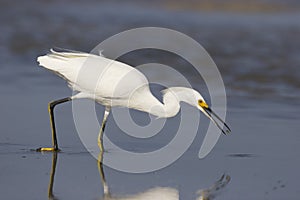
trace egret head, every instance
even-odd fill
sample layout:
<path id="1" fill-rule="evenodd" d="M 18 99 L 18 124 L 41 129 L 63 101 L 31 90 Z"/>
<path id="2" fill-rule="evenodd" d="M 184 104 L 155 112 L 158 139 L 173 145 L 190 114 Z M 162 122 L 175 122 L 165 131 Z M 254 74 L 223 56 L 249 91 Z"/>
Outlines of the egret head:
<path id="1" fill-rule="evenodd" d="M 198 103 L 197 105 L 198 109 L 202 111 L 217 127 L 221 130 L 224 135 L 225 133 L 225 135 L 231 131 L 228 125 L 214 112 L 212 110 L 205 101 L 202 97 L 199 100 L 198 98 Z M 222 123 L 222 125 L 218 125 L 220 124 L 212 117 L 215 117 L 218 121 Z"/>
<path id="2" fill-rule="evenodd" d="M 199 92 L 191 88 L 181 87 L 172 87 L 161 91 L 163 92 L 163 96 L 164 102 L 166 106 L 166 109 L 170 111 L 170 113 L 169 117 L 172 116 L 176 115 L 179 110 L 179 102 L 184 102 L 189 104 L 197 108 L 205 114 L 222 132 L 222 133 L 226 134 L 230 132 L 231 131 L 228 125 L 217 115 L 212 110 L 208 105 L 202 96 Z M 175 112 L 171 112 L 174 111 L 175 109 Z"/>

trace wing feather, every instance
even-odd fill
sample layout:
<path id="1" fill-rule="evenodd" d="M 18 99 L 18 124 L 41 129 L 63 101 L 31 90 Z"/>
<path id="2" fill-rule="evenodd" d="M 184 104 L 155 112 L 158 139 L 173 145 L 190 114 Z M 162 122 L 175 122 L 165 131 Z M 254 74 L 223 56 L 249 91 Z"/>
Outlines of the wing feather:
<path id="1" fill-rule="evenodd" d="M 68 51 L 59 52 L 53 49 L 51 49 L 49 54 L 36 58 L 40 66 L 52 71 L 66 80 L 69 86 L 74 90 L 95 95 L 104 98 L 125 98 L 132 94 L 136 89 L 148 83 L 147 79 L 141 72 L 127 64 L 97 55 L 82 52 Z"/>

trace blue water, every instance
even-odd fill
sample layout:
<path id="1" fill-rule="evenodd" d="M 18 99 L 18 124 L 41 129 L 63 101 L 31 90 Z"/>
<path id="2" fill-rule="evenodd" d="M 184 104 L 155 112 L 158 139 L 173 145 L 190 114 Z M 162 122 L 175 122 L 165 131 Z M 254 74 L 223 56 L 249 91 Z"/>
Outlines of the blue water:
<path id="1" fill-rule="evenodd" d="M 163 187 L 172 188 L 179 192 L 180 199 L 196 199 L 198 190 L 210 188 L 224 173 L 232 178 L 212 199 L 299 199 L 300 191 L 298 187 L 300 161 L 299 108 L 300 93 L 299 70 L 300 31 L 299 12 L 295 11 L 273 12 L 228 12 L 179 9 L 175 9 L 167 3 L 145 3 L 132 2 L 128 3 L 108 2 L 55 1 L 27 1 L 24 5 L 14 2 L 0 2 L 0 93 L 0 122 L 0 189 L 1 199 L 47 199 L 52 157 L 51 153 L 42 154 L 29 150 L 51 144 L 50 131 L 47 107 L 49 101 L 72 95 L 64 80 L 37 66 L 36 57 L 45 53 L 52 47 L 56 46 L 83 51 L 89 51 L 96 45 L 108 37 L 127 29 L 148 26 L 156 26 L 169 28 L 185 33 L 203 45 L 216 63 L 221 73 L 226 87 L 228 106 L 226 119 L 233 131 L 229 136 L 222 136 L 209 156 L 202 160 L 198 160 L 198 152 L 204 136 L 208 121 L 203 117 L 197 136 L 188 151 L 174 164 L 155 172 L 143 174 L 132 174 L 120 172 L 104 166 L 107 183 L 113 196 L 122 197 L 145 192 L 152 188 Z M 103 199 L 103 186 L 97 167 L 97 162 L 86 150 L 77 135 L 72 116 L 71 103 L 56 108 L 56 117 L 59 140 L 63 152 L 58 154 L 53 194 L 59 199 Z M 123 61 L 135 66 L 143 63 L 152 62 L 164 63 L 183 73 L 190 80 L 193 87 L 203 92 L 206 98 L 208 95 L 203 81 L 188 70 L 182 70 L 182 66 L 189 64 L 182 59 L 170 54 L 147 50 L 133 53 L 119 58 Z M 125 148 L 160 148 L 163 144 L 156 140 L 139 143 L 117 132 L 116 124 L 110 118 L 106 134 Z M 147 115 L 133 112 L 133 118 L 146 123 L 149 119 Z M 101 115 L 103 108 L 97 105 L 97 110 Z M 169 129 L 161 135 L 167 138 Z"/>

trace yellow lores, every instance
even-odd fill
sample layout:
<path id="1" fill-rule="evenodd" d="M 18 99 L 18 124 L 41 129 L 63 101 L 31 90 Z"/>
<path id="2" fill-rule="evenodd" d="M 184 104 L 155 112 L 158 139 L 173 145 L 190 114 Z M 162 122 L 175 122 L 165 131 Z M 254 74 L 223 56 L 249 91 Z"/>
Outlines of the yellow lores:
<path id="1" fill-rule="evenodd" d="M 198 100 L 198 105 L 203 108 L 207 108 L 206 109 L 210 107 L 202 100 Z"/>

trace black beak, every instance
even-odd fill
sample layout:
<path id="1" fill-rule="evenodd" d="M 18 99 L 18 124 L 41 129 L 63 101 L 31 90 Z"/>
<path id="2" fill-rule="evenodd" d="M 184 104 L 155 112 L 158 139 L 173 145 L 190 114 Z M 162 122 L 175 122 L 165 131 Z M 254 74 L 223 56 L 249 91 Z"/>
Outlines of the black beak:
<path id="1" fill-rule="evenodd" d="M 208 107 L 209 108 L 203 108 L 208 117 L 212 120 L 215 125 L 222 131 L 222 133 L 226 135 L 227 134 L 231 132 L 231 130 L 227 124 L 217 115 Z M 213 117 L 215 117 L 218 121 L 222 123 L 222 127 L 221 127 Z"/>

